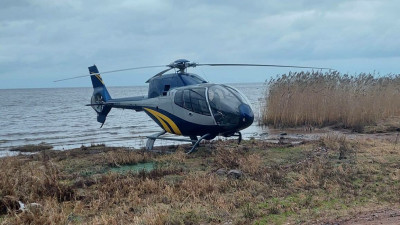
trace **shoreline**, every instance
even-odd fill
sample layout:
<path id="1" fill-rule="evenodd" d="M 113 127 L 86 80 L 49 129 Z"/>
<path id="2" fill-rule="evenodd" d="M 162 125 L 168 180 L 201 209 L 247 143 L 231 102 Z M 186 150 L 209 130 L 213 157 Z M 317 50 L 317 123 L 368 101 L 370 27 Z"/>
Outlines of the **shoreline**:
<path id="1" fill-rule="evenodd" d="M 303 143 L 303 142 L 316 141 L 325 136 L 330 135 L 343 135 L 351 139 L 359 138 L 366 139 L 399 139 L 400 131 L 390 131 L 384 130 L 377 132 L 366 133 L 354 132 L 348 129 L 336 128 L 331 127 L 317 128 L 302 127 L 294 128 L 283 128 L 281 129 L 259 126 L 261 132 L 246 132 L 248 133 L 243 140 L 257 140 L 275 144 L 282 143 L 296 145 Z M 34 154 L 41 151 L 41 146 L 45 149 L 49 149 L 57 151 L 66 151 L 86 147 L 102 145 L 109 147 L 122 148 L 140 151 L 145 149 L 145 144 L 139 148 L 130 146 L 118 145 L 107 145 L 107 143 L 93 143 L 86 145 L 83 144 L 79 146 L 75 145 L 73 147 L 64 149 L 59 146 L 56 148 L 44 142 L 35 145 L 34 144 L 15 146 L 10 146 L 9 149 L 0 151 L 0 158 L 8 155 L 4 155 L 9 153 L 11 157 L 20 154 Z M 160 148 L 177 148 L 181 145 L 190 146 L 179 142 L 160 140 L 156 142 L 155 147 Z M 207 141 L 208 144 L 216 141 L 234 141 L 235 138 L 218 137 L 211 141 Z M 148 139 L 142 137 L 144 143 Z M 19 148 L 26 149 L 21 151 L 17 150 Z M 160 142 L 165 142 L 168 144 L 160 144 Z"/>

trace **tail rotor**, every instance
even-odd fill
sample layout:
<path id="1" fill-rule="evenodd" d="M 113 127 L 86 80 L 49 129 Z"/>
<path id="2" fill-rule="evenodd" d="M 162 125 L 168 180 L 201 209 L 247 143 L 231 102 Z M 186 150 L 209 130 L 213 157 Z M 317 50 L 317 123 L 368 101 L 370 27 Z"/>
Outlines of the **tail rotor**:
<path id="1" fill-rule="evenodd" d="M 97 122 L 102 123 L 101 127 L 103 126 L 107 116 L 110 111 L 112 107 L 106 104 L 106 102 L 112 99 L 100 75 L 96 65 L 92 65 L 94 66 L 88 67 L 88 68 L 91 75 L 91 79 L 94 91 L 91 100 L 91 104 L 88 104 L 96 111 L 97 115 Z"/>

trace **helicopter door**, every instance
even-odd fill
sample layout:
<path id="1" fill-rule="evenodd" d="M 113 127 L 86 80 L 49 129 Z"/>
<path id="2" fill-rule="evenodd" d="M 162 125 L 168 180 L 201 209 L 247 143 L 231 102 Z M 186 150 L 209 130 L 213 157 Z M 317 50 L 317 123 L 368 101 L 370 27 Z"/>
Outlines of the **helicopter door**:
<path id="1" fill-rule="evenodd" d="M 175 104 L 188 110 L 196 113 L 208 116 L 211 116 L 206 99 L 205 94 L 205 88 L 194 88 L 192 89 L 180 90 L 176 92 L 174 100 Z"/>

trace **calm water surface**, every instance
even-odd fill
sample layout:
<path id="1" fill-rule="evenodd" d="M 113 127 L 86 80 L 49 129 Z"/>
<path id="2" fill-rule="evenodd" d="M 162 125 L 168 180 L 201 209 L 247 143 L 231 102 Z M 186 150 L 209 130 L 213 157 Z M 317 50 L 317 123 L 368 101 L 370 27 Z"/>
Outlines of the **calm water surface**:
<path id="1" fill-rule="evenodd" d="M 84 105 L 89 103 L 93 90 L 92 88 L 58 88 L 56 89 L 12 89 L 0 90 L 2 105 L 0 109 L 0 155 L 10 154 L 9 149 L 15 146 L 31 144 L 48 143 L 58 150 L 69 149 L 86 145 L 103 143 L 109 146 L 144 147 L 146 142 L 146 136 L 161 131 L 160 127 L 144 113 L 131 110 L 112 109 L 102 129 L 96 119 L 96 113 L 92 108 Z M 256 137 L 266 131 L 257 125 L 260 114 L 260 107 L 266 87 L 263 83 L 254 83 L 250 84 L 231 84 L 246 95 L 250 101 L 255 115 L 255 120 L 252 126 L 242 131 L 245 138 Z M 147 86 L 133 86 L 131 87 L 108 87 L 110 94 L 114 98 L 142 95 L 147 95 Z M 170 141 L 156 140 L 156 145 L 170 144 Z"/>

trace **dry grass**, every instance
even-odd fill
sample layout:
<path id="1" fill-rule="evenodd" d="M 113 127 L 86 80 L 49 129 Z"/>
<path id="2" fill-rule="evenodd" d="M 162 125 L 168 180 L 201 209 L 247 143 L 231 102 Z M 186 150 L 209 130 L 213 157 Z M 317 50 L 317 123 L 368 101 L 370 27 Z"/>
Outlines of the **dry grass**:
<path id="1" fill-rule="evenodd" d="M 342 75 L 337 72 L 326 73 L 316 72 L 301 72 L 299 73 L 291 73 L 282 76 L 276 79 L 272 79 L 269 84 L 269 90 L 266 94 L 266 106 L 263 114 L 262 123 L 266 125 L 272 125 L 275 127 L 284 127 L 313 126 L 320 127 L 332 125 L 337 125 L 346 128 L 351 128 L 357 131 L 362 131 L 365 125 L 374 125 L 381 121 L 394 116 L 399 117 L 400 111 L 400 75 L 382 77 L 378 78 L 371 74 L 361 74 L 357 76 Z"/>
<path id="2" fill-rule="evenodd" d="M 341 136 L 331 135 L 317 142 L 290 148 L 254 140 L 245 142 L 239 146 L 233 142 L 218 142 L 189 156 L 179 151 L 172 154 L 162 155 L 102 146 L 96 146 L 62 152 L 45 151 L 35 155 L 0 158 L 1 171 L 0 176 L 0 224 L 190 224 L 218 224 L 228 222 L 235 224 L 275 224 L 298 223 L 327 220 L 349 215 L 373 207 L 384 207 L 390 204 L 398 204 L 400 173 L 399 169 L 400 149 L 393 149 L 393 144 L 383 140 L 365 141 L 361 142 L 347 139 Z M 112 167 L 136 165 L 143 163 L 155 163 L 155 169 L 148 172 L 143 171 L 119 173 L 110 171 Z M 226 170 L 236 169 L 243 172 L 243 176 L 238 179 L 215 172 L 222 168 Z M 18 210 L 18 202 L 41 204 L 37 209 Z M 348 152 L 355 152 L 354 157 L 348 157 Z M 342 151 L 347 156 L 339 159 Z M 381 158 L 376 160 L 378 154 Z"/>

